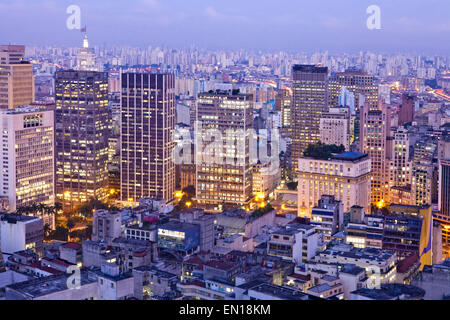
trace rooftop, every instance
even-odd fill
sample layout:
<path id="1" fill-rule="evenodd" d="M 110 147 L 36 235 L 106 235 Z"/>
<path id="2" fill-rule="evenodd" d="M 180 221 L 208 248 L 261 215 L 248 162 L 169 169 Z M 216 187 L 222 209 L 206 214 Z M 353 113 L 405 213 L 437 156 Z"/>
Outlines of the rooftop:
<path id="1" fill-rule="evenodd" d="M 363 153 L 357 152 L 344 152 L 344 153 L 333 155 L 333 159 L 345 161 L 350 161 L 354 162 L 368 157 L 368 155 Z"/>
<path id="2" fill-rule="evenodd" d="M 364 259 L 372 261 L 380 262 L 384 262 L 391 258 L 395 253 L 389 251 L 373 248 L 356 248 L 351 245 L 345 244 L 339 244 L 327 249 L 319 254 L 319 256 L 327 255 L 344 257 L 348 258 L 357 259 Z"/>
<path id="3" fill-rule="evenodd" d="M 61 246 L 68 248 L 74 249 L 76 250 L 80 250 L 82 248 L 81 244 L 72 242 L 68 242 L 64 244 Z"/>
<path id="4" fill-rule="evenodd" d="M 293 71 L 305 72 L 312 73 L 328 73 L 328 68 L 326 67 L 321 67 L 314 65 L 294 65 L 293 67 Z"/>
<path id="5" fill-rule="evenodd" d="M 409 299 L 422 299 L 426 292 L 422 289 L 411 285 L 397 284 L 382 284 L 380 289 L 373 289 L 363 288 L 352 292 L 352 294 L 356 294 L 362 296 L 375 300 Z"/>
<path id="6" fill-rule="evenodd" d="M 298 290 L 293 289 L 274 285 L 268 283 L 264 283 L 248 289 L 253 291 L 260 292 L 267 295 L 284 300 L 308 300 L 308 296 L 302 292 Z"/>
<path id="7" fill-rule="evenodd" d="M 189 231 L 193 229 L 198 229 L 199 227 L 198 225 L 187 223 L 183 223 L 176 221 L 170 221 L 162 225 L 158 226 L 158 229 L 163 229 L 177 231 Z"/>
<path id="8" fill-rule="evenodd" d="M 6 214 L 0 214 L 0 220 L 2 221 L 6 221 L 11 224 L 15 224 L 18 222 L 29 222 L 35 220 L 39 220 L 41 219 L 36 217 L 23 215 L 17 214 L 8 214 L 4 213 Z"/>
<path id="9" fill-rule="evenodd" d="M 337 284 L 333 286 L 331 286 L 327 283 L 323 283 L 310 288 L 307 290 L 309 291 L 317 293 L 321 293 L 329 290 L 335 287 L 340 286 L 341 286 L 341 284 Z"/>
<path id="10" fill-rule="evenodd" d="M 204 265 L 211 268 L 218 269 L 226 271 L 231 270 L 235 267 L 235 264 L 233 263 L 228 262 L 219 260 L 211 260 L 207 262 Z"/>
<path id="11" fill-rule="evenodd" d="M 68 290 L 67 283 L 70 274 L 61 273 L 62 274 L 41 278 L 31 280 L 11 285 L 7 287 L 30 299 L 36 298 L 58 292 Z M 97 282 L 97 278 L 90 276 L 88 270 L 82 270 L 80 274 L 81 276 L 81 286 L 85 285 L 90 283 Z"/>
<path id="12" fill-rule="evenodd" d="M 21 114 L 30 113 L 43 112 L 48 111 L 37 106 L 25 105 L 21 106 L 14 108 L 16 109 L 2 110 L 3 113 L 8 114 Z"/>
<path id="13" fill-rule="evenodd" d="M 151 272 L 160 278 L 169 279 L 176 278 L 177 276 L 178 275 L 161 270 L 154 266 L 145 266 L 145 265 L 132 269 L 134 270 L 142 272 Z"/>
<path id="14" fill-rule="evenodd" d="M 343 266 L 339 272 L 342 273 L 354 275 L 358 275 L 364 272 L 365 274 L 365 269 L 364 269 L 353 264 L 347 264 Z"/>

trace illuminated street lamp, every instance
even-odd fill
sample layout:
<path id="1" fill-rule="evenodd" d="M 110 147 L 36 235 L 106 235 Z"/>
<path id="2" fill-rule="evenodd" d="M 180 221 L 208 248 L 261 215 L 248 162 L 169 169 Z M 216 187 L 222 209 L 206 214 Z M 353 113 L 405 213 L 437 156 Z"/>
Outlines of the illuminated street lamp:
<path id="1" fill-rule="evenodd" d="M 177 191 L 175 192 L 175 196 L 177 199 L 181 199 L 183 196 L 183 192 L 181 191 Z"/>

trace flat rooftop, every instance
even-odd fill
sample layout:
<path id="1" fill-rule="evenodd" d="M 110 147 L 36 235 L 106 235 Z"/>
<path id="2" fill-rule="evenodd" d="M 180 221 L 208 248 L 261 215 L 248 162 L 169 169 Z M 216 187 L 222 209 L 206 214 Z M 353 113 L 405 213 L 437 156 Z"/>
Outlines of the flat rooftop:
<path id="1" fill-rule="evenodd" d="M 158 229 L 163 229 L 175 231 L 189 231 L 193 229 L 197 229 L 200 227 L 197 225 L 188 223 L 184 223 L 176 221 L 170 221 L 166 223 L 159 226 L 158 225 Z"/>
<path id="2" fill-rule="evenodd" d="M 309 296 L 298 290 L 293 289 L 274 285 L 268 283 L 264 283 L 248 289 L 253 291 L 258 292 L 277 298 L 284 300 L 308 300 L 308 297 Z"/>
<path id="3" fill-rule="evenodd" d="M 373 248 L 366 248 L 362 249 L 353 247 L 351 249 L 349 245 L 337 245 L 330 248 L 320 253 L 319 252 L 319 256 L 325 255 L 338 256 L 346 258 L 359 259 L 363 259 L 371 261 L 384 262 L 391 258 L 394 254 L 394 253 L 384 250 Z"/>
<path id="4" fill-rule="evenodd" d="M 410 285 L 398 284 L 382 284 L 380 289 L 372 289 L 364 288 L 351 292 L 355 294 L 376 300 L 387 300 L 396 299 L 400 297 L 400 296 L 404 296 L 408 299 L 421 299 L 425 295 L 425 291 L 418 287 Z"/>
<path id="5" fill-rule="evenodd" d="M 332 159 L 340 160 L 345 161 L 350 161 L 354 162 L 368 157 L 368 155 L 364 153 L 356 152 L 344 152 L 344 153 L 333 155 Z"/>
<path id="6" fill-rule="evenodd" d="M 154 266 L 151 266 L 145 265 L 132 269 L 141 272 L 150 272 L 154 274 L 158 277 L 160 278 L 169 279 L 176 278 L 177 276 L 178 275 L 161 270 Z"/>
<path id="7" fill-rule="evenodd" d="M 2 110 L 3 113 L 8 114 L 21 114 L 32 113 L 50 111 L 41 108 L 37 106 L 25 105 L 24 105 L 14 108 L 15 109 Z"/>
<path id="8" fill-rule="evenodd" d="M 328 68 L 326 67 L 321 67 L 314 65 L 300 65 L 298 64 L 293 66 L 293 71 L 305 72 L 312 73 L 328 73 Z"/>
<path id="9" fill-rule="evenodd" d="M 67 281 L 70 274 L 63 274 L 41 278 L 31 280 L 11 285 L 6 287 L 17 292 L 25 297 L 32 299 L 62 291 L 69 290 L 67 286 Z M 85 285 L 90 283 L 97 282 L 97 278 L 89 275 L 87 270 L 81 270 L 81 286 Z"/>
<path id="10" fill-rule="evenodd" d="M 40 218 L 36 217 L 23 215 L 17 214 L 0 214 L 0 221 L 7 221 L 8 223 L 27 222 L 33 221 L 36 220 L 40 220 Z"/>

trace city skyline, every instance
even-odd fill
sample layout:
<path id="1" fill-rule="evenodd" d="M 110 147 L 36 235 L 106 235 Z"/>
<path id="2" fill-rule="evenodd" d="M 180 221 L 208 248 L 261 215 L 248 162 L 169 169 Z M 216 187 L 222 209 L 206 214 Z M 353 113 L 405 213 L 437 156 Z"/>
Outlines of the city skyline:
<path id="1" fill-rule="evenodd" d="M 445 41 L 450 25 L 440 14 L 450 7 L 441 0 L 397 0 L 395 5 L 385 0 L 258 1 L 164 0 L 78 0 L 0 0 L 0 198 L 0 300 L 121 300 L 174 301 L 163 313 L 211 318 L 215 315 L 279 315 L 272 300 L 316 301 L 341 300 L 450 300 L 450 46 Z M 225 309 L 195 306 L 199 301 L 221 300 Z M 245 301 L 238 305 L 227 301 Z"/>
<path id="2" fill-rule="evenodd" d="M 83 0 L 77 2 L 48 0 L 42 1 L 17 0 L 13 1 L 5 0 L 0 5 L 0 28 L 7 31 L 0 35 L 0 42 L 24 44 L 31 46 L 51 45 L 76 47 L 79 43 L 79 29 L 67 29 L 66 22 L 70 15 L 66 10 L 72 4 L 80 7 L 81 28 L 87 24 L 92 44 L 112 46 L 122 44 L 141 47 L 151 46 L 183 47 L 194 45 L 202 48 L 231 50 L 240 49 L 266 50 L 276 48 L 288 51 L 298 51 L 329 50 L 333 52 L 377 50 L 390 53 L 399 52 L 438 54 L 449 52 L 450 47 L 442 41 L 450 29 L 450 23 L 441 17 L 441 12 L 450 9 L 450 3 L 438 0 L 424 2 L 399 0 L 394 5 L 385 0 L 371 1 L 347 1 L 346 5 L 329 0 L 313 3 L 280 1 L 276 6 L 268 1 L 237 3 L 233 0 L 228 5 L 195 0 L 186 5 L 182 1 L 140 0 L 133 1 L 131 5 L 123 1 L 106 2 L 102 0 L 93 3 Z M 381 29 L 368 30 L 367 21 L 371 15 L 366 11 L 373 4 L 380 8 Z M 12 28 L 13 21 L 28 21 L 23 27 Z"/>

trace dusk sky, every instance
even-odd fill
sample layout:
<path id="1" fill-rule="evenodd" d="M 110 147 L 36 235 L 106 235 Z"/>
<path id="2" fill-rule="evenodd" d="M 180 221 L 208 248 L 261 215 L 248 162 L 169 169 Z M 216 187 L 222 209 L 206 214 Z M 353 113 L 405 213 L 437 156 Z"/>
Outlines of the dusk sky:
<path id="1" fill-rule="evenodd" d="M 66 21 L 69 16 L 65 11 L 69 5 L 78 5 L 81 9 L 81 24 L 87 26 L 91 45 L 115 45 L 184 47 L 192 44 L 209 49 L 235 49 L 239 48 L 272 51 L 284 50 L 299 51 L 328 50 L 332 52 L 353 52 L 361 50 L 370 50 L 380 52 L 403 52 L 437 54 L 450 54 L 450 1 L 446 0 L 279 0 L 229 0 L 223 1 L 197 0 L 0 0 L 0 43 L 24 44 L 28 46 L 43 45 L 81 46 L 80 31 L 66 29 Z M 367 15 L 366 10 L 369 5 L 378 5 L 381 9 L 381 30 L 369 30 L 366 26 Z"/>

